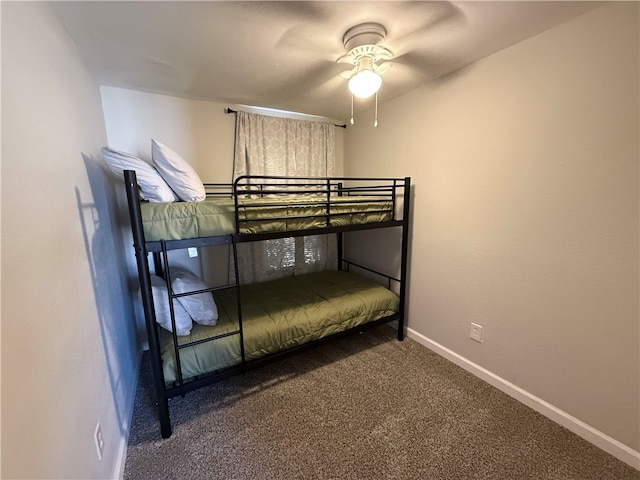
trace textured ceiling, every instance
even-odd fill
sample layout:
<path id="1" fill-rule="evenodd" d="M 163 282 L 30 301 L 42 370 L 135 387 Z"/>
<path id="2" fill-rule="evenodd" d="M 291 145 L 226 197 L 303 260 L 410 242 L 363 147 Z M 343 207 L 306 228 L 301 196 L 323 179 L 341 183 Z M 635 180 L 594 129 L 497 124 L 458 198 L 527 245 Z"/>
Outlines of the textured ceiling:
<path id="1" fill-rule="evenodd" d="M 508 2 L 455 2 L 281 1 L 113 2 L 85 1 L 81 2 L 52 2 L 53 9 L 71 36 L 88 67 L 100 84 L 192 98 L 281 109 L 325 116 L 343 121 L 349 116 L 351 98 L 347 88 L 347 80 L 338 74 L 349 68 L 335 62 L 344 52 L 342 41 L 345 30 L 361 22 L 379 22 L 387 28 L 385 44 L 395 55 L 393 67 L 385 76 L 380 95 L 381 103 L 567 20 L 597 6 L 598 2 Z M 371 100 L 356 100 L 356 111 L 371 106 Z"/>

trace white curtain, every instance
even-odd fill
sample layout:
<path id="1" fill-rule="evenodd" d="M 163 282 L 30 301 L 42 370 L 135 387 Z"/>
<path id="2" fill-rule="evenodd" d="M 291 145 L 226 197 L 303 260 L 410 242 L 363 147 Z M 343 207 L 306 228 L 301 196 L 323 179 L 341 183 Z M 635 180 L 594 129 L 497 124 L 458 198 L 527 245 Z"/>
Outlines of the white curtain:
<path id="1" fill-rule="evenodd" d="M 242 175 L 258 175 L 326 177 L 335 175 L 335 125 L 326 123 L 303 121 L 242 112 L 236 112 L 234 168 L 234 179 Z M 238 259 L 241 284 L 253 283 L 291 275 L 307 273 L 335 267 L 336 255 L 333 235 L 310 236 L 287 238 L 247 243 L 238 245 Z"/>

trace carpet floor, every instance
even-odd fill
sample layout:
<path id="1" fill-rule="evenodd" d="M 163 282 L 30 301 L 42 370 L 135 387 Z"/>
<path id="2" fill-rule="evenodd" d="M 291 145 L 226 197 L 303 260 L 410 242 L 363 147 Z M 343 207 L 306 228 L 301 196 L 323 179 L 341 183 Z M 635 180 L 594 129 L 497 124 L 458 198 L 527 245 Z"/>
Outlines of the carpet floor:
<path id="1" fill-rule="evenodd" d="M 170 401 L 173 436 L 161 440 L 153 400 L 148 354 L 144 356 L 136 398 L 124 475 L 125 479 L 452 479 L 557 479 L 640 480 L 639 472 L 410 339 L 398 343 L 395 330 L 385 325 L 361 334 L 342 338 L 211 385 Z"/>

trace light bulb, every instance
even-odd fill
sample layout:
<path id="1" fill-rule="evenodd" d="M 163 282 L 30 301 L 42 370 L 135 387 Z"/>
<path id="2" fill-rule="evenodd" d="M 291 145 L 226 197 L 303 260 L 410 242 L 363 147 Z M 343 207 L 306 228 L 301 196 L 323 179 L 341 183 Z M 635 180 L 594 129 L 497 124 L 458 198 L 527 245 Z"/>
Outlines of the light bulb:
<path id="1" fill-rule="evenodd" d="M 378 91 L 382 84 L 382 77 L 377 73 L 372 70 L 361 70 L 350 79 L 348 83 L 349 90 L 357 97 L 362 98 L 368 98 Z"/>

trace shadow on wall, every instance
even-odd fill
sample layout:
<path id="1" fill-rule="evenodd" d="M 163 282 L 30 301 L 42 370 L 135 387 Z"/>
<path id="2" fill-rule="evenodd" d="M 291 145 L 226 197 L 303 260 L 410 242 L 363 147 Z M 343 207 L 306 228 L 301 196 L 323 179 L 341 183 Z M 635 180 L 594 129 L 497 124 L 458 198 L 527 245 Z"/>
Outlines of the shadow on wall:
<path id="1" fill-rule="evenodd" d="M 140 355 L 135 327 L 134 304 L 127 279 L 128 266 L 123 247 L 123 228 L 118 221 L 117 203 L 113 184 L 110 180 L 109 174 L 98 161 L 82 153 L 92 193 L 93 202 L 84 202 L 79 190 L 76 186 L 76 195 L 78 208 L 93 286 L 98 317 L 115 409 L 122 435 L 129 429 L 128 405 L 134 393 Z"/>

